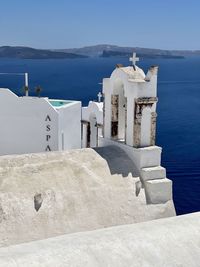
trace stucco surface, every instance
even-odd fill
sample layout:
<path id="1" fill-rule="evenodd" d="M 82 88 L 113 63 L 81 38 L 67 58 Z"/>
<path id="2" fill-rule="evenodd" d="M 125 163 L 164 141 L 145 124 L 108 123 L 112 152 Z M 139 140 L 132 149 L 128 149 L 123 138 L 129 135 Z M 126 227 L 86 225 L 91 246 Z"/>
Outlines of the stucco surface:
<path id="1" fill-rule="evenodd" d="M 81 102 L 77 101 L 72 101 L 68 105 L 64 105 L 59 108 L 54 107 L 49 103 L 50 99 L 41 97 L 19 97 L 8 89 L 0 88 L 0 155 L 20 154 L 62 150 L 71 149 L 76 149 L 81 148 Z"/>
<path id="2" fill-rule="evenodd" d="M 135 183 L 139 180 L 128 173 L 127 170 L 130 166 L 130 160 L 125 153 L 119 153 L 118 165 L 116 161 L 117 151 L 113 149 L 113 159 L 116 163 L 108 162 L 92 149 L 83 149 L 61 152 L 57 152 L 33 154 L 13 156 L 0 156 L 0 246 L 6 246 L 13 244 L 46 238 L 67 233 L 91 230 L 117 225 L 130 224 L 175 215 L 174 206 L 172 201 L 163 204 L 155 205 L 147 205 L 143 188 L 137 198 L 135 194 Z M 120 161 L 122 165 L 114 173 L 113 166 L 116 164 L 118 167 Z M 122 166 L 126 169 L 126 176 L 124 174 Z M 111 152 L 112 148 L 106 148 Z"/>
<path id="3" fill-rule="evenodd" d="M 104 229 L 88 232 L 66 235 L 40 241 L 0 249 L 0 267 L 21 267 L 25 266 L 40 267 L 61 267 L 65 266 L 104 267 L 112 266 L 119 267 L 126 266 L 137 267 L 198 267 L 200 260 L 200 213 L 164 219 L 148 222 L 138 224 L 121 226 Z"/>

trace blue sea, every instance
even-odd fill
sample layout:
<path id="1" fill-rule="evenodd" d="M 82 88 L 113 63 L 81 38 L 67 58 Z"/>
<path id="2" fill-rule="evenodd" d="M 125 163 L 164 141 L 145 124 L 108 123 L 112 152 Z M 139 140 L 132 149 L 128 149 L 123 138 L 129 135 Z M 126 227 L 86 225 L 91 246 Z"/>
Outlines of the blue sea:
<path id="1" fill-rule="evenodd" d="M 183 59 L 145 59 L 140 61 L 138 65 L 146 71 L 152 65 L 159 65 L 158 90 L 159 103 L 158 104 L 157 145 L 163 147 L 162 164 L 167 170 L 167 175 L 173 182 L 174 200 L 177 214 L 183 214 L 191 212 L 200 211 L 200 106 L 200 57 L 191 57 Z M 89 100 L 97 99 L 97 94 L 101 89 L 101 82 L 104 77 L 109 77 L 118 62 L 125 65 L 129 64 L 128 59 L 120 58 L 88 58 L 86 59 L 37 60 L 0 59 L 0 72 L 16 73 L 23 72 L 28 72 L 30 81 L 30 94 L 35 96 L 34 87 L 40 85 L 42 88 L 42 96 L 48 96 L 52 98 L 81 100 L 85 106 Z M 19 95 L 22 94 L 22 88 L 24 84 L 24 80 L 22 76 L 0 76 L 0 87 L 6 87 L 11 89 Z"/>

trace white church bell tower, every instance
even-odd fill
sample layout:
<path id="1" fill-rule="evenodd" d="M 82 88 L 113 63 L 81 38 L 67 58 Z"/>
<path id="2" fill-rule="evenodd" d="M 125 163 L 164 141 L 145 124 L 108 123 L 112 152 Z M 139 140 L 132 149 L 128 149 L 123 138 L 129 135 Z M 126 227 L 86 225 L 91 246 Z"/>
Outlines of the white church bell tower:
<path id="1" fill-rule="evenodd" d="M 139 60 L 133 52 L 133 57 L 129 58 L 132 62 L 132 66 L 124 67 L 118 65 L 111 75 L 111 77 L 103 80 L 104 108 L 104 138 L 115 140 L 136 148 L 152 146 L 155 146 L 156 122 L 157 113 L 156 115 L 157 91 L 157 75 L 158 67 L 154 66 L 149 69 L 147 75 L 144 74 L 143 70 L 136 66 L 136 62 Z"/>
<path id="2" fill-rule="evenodd" d="M 156 110 L 157 100 L 157 80 L 158 66 L 151 66 L 146 75 L 135 63 L 139 60 L 134 52 L 133 55 L 130 59 L 132 66 L 124 67 L 122 65 L 118 65 L 109 78 L 103 79 L 103 93 L 104 97 L 103 114 L 103 136 L 100 140 L 100 146 L 117 146 L 126 152 L 126 153 L 132 161 L 136 170 L 138 171 L 142 185 L 145 190 L 146 199 L 148 204 L 155 204 L 164 203 L 172 199 L 172 181 L 166 178 L 166 170 L 161 165 L 161 158 L 162 148 L 155 145 L 156 133 L 156 121 L 157 115 Z"/>

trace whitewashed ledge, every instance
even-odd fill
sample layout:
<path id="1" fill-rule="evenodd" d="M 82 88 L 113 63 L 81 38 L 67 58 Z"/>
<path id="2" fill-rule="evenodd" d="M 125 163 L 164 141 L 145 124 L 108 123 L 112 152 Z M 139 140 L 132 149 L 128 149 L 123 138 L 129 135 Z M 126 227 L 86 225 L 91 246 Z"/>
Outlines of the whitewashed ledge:
<path id="1" fill-rule="evenodd" d="M 12 246 L 0 249 L 0 266 L 3 267 L 47 267 L 52 267 L 79 266 L 90 267 L 100 266 L 104 267 L 108 266 L 141 267 L 195 267 L 200 266 L 200 212 L 188 215 L 163 219 L 137 224 L 120 226 L 104 229 L 60 236 L 44 240 Z"/>

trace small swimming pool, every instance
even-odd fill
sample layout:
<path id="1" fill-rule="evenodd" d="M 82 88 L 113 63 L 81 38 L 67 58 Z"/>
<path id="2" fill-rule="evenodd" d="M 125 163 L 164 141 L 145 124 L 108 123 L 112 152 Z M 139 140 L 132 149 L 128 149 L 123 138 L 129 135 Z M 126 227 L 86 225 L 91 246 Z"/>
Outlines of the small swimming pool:
<path id="1" fill-rule="evenodd" d="M 57 107 L 59 107 L 72 103 L 72 101 L 64 100 L 49 100 L 49 102 L 52 106 Z"/>

